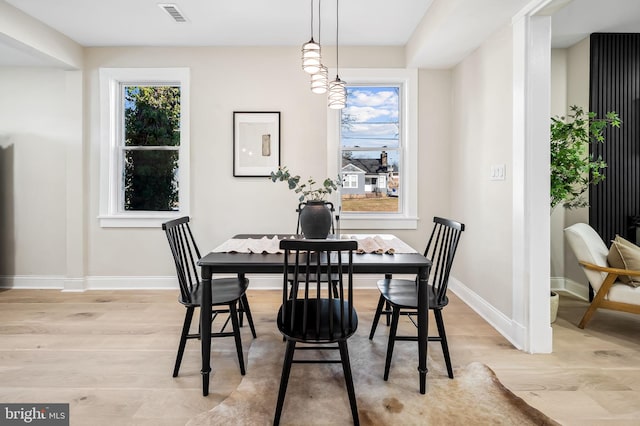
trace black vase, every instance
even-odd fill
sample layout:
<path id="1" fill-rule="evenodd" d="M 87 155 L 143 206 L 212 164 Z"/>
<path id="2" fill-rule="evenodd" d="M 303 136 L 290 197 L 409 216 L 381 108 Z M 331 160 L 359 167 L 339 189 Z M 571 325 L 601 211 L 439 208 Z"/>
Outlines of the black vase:
<path id="1" fill-rule="evenodd" d="M 300 212 L 300 225 L 303 236 L 308 239 L 323 239 L 327 238 L 331 227 L 332 217 L 330 209 L 326 202 L 320 200 L 316 201 L 312 200 L 305 203 Z"/>

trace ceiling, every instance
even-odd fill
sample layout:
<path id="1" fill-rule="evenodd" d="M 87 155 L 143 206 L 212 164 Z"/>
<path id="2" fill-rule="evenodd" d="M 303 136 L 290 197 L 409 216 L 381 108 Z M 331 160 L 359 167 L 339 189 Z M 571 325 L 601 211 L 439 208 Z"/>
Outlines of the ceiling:
<path id="1" fill-rule="evenodd" d="M 310 26 L 311 0 L 235 0 L 231 1 L 209 0 L 54 0 L 5 0 L 10 4 L 64 34 L 84 46 L 208 46 L 215 45 L 238 46 L 254 45 L 285 46 L 301 44 L 310 38 Z M 404 45 L 433 0 L 342 0 L 340 4 L 340 44 L 353 45 Z M 322 40 L 335 44 L 336 0 L 325 0 L 321 5 Z M 186 23 L 176 23 L 157 4 L 174 3 L 187 19 Z M 318 0 L 313 3 L 317 14 Z M 397 1 L 401 2 L 401 7 L 397 7 Z"/>
<path id="2" fill-rule="evenodd" d="M 619 32 L 640 33 L 640 0 L 573 0 L 565 7 L 556 12 L 552 17 L 552 46 L 559 48 L 569 47 L 587 37 L 590 33 L 599 32 Z"/>
<path id="3" fill-rule="evenodd" d="M 177 23 L 153 0 L 2 0 L 63 34 L 83 46 L 298 46 L 311 37 L 311 0 L 236 0 L 232 1 L 196 0 L 178 0 L 172 1 L 187 19 L 186 23 Z M 420 51 L 421 58 L 413 58 L 415 66 L 440 68 L 452 66 L 477 47 L 489 35 L 510 22 L 511 17 L 531 0 L 345 0 L 339 4 L 340 45 L 361 46 L 405 46 L 422 20 L 429 26 L 424 46 Z M 640 0 L 574 0 L 553 16 L 554 47 L 566 47 L 586 37 L 590 32 L 607 31 L 640 32 Z M 52 65 L 43 57 L 39 57 L 18 44 L 5 42 L 0 29 L 0 65 L 19 66 Z M 335 44 L 336 1 L 326 0 L 321 5 L 321 43 Z M 316 11 L 320 0 L 315 0 Z"/>

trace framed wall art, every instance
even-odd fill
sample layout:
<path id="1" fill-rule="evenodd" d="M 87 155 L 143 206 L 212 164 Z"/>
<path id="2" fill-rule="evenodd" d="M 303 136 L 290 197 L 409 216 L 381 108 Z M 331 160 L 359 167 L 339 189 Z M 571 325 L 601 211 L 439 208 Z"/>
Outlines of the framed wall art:
<path id="1" fill-rule="evenodd" d="M 280 166 L 280 112 L 233 112 L 234 122 L 233 132 L 234 154 L 233 173 L 235 177 L 267 177 Z"/>

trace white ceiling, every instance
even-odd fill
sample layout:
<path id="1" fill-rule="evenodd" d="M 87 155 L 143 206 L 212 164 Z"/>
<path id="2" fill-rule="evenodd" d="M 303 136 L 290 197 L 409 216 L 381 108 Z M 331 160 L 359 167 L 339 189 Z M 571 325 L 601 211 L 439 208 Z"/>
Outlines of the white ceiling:
<path id="1" fill-rule="evenodd" d="M 176 24 L 158 5 L 162 0 L 0 0 L 4 1 L 67 36 L 82 46 L 289 46 L 300 45 L 310 37 L 310 0 L 173 0 L 189 22 Z M 440 68 L 452 66 L 477 47 L 488 36 L 510 22 L 511 17 L 531 0 L 341 0 L 340 5 L 340 45 L 404 46 L 422 21 L 430 27 L 421 33 L 426 39 L 421 41 L 420 57 L 412 60 L 414 66 Z M 574 0 L 553 16 L 554 47 L 566 47 L 597 31 L 640 32 L 640 0 Z M 52 65 L 18 46 L 5 43 L 0 29 L 0 65 Z M 322 44 L 335 44 L 336 0 L 324 0 L 321 5 Z"/>
<path id="2" fill-rule="evenodd" d="M 10 4 L 64 34 L 84 46 L 159 46 L 266 45 L 285 46 L 301 44 L 310 38 L 310 26 L 311 0 L 305 0 L 115 0 L 5 0 Z M 340 43 L 347 45 L 404 45 L 425 13 L 432 0 L 341 0 L 340 5 Z M 335 44 L 336 0 L 326 0 L 322 2 L 322 41 Z M 187 19 L 187 23 L 176 23 L 157 5 L 164 3 L 174 3 Z M 319 0 L 315 0 L 314 5 L 317 12 Z"/>
<path id="3" fill-rule="evenodd" d="M 571 46 L 585 38 L 591 33 L 598 32 L 619 32 L 640 33 L 640 0 L 574 0 L 552 16 L 552 27 L 553 47 L 563 48 Z"/>

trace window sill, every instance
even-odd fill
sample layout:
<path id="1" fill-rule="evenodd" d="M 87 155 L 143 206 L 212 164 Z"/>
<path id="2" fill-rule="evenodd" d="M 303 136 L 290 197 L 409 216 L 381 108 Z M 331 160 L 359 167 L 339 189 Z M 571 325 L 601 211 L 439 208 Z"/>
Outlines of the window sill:
<path id="1" fill-rule="evenodd" d="M 105 215 L 97 217 L 101 228 L 160 228 L 163 223 L 179 217 L 185 216 L 185 214 L 181 212 L 165 212 L 156 214 L 149 212 L 145 212 L 140 214 L 114 215 Z"/>
<path id="2" fill-rule="evenodd" d="M 350 215 L 350 217 L 344 217 L 344 212 L 340 219 L 340 229 L 369 229 L 373 230 L 394 229 L 417 229 L 418 218 L 401 216 L 392 217 L 380 215 Z"/>

